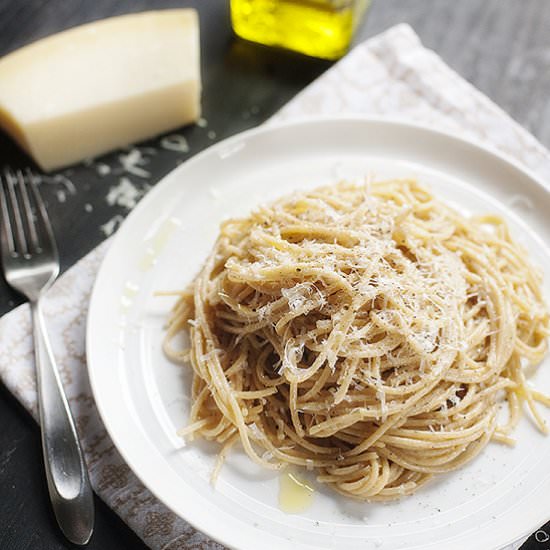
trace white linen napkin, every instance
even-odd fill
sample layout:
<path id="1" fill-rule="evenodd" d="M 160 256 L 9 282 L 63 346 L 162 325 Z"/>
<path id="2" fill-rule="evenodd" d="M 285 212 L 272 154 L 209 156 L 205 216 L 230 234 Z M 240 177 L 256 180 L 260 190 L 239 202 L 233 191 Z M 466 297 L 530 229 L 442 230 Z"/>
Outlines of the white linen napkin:
<path id="1" fill-rule="evenodd" d="M 550 153 L 497 106 L 454 72 L 433 52 L 423 47 L 413 30 L 405 25 L 399 25 L 359 45 L 282 109 L 268 124 L 297 117 L 356 113 L 397 117 L 426 124 L 483 141 L 516 159 L 542 177 L 550 180 Z M 46 322 L 65 389 L 77 424 L 95 491 L 139 536 L 150 548 L 159 550 L 222 549 L 220 545 L 194 529 L 163 506 L 138 480 L 121 458 L 107 434 L 95 407 L 86 372 L 85 329 L 89 298 L 96 273 L 108 246 L 108 240 L 91 252 L 60 278 L 48 293 L 44 301 Z M 29 308 L 24 304 L 0 319 L 0 377 L 8 388 L 33 415 L 37 417 L 34 364 Z M 518 542 L 508 550 L 520 547 Z"/>

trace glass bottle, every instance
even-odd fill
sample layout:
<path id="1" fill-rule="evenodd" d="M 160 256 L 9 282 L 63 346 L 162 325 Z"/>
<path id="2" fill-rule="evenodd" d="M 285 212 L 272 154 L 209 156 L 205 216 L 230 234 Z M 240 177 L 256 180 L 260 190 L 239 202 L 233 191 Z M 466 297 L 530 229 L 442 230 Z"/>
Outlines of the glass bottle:
<path id="1" fill-rule="evenodd" d="M 236 34 L 245 39 L 267 45 L 285 47 L 311 56 L 329 59 L 336 59 L 342 56 L 348 49 L 358 22 L 371 0 L 231 0 L 231 16 L 233 28 Z"/>

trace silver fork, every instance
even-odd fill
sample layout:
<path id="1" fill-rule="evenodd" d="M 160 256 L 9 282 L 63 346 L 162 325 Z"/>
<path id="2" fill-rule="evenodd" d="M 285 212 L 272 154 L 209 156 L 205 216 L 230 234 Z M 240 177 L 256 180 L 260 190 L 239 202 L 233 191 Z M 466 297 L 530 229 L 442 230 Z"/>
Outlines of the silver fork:
<path id="1" fill-rule="evenodd" d="M 59 275 L 59 258 L 54 236 L 45 206 L 40 196 L 35 177 L 29 170 L 14 172 L 5 168 L 0 187 L 0 209 L 2 220 L 0 231 L 0 247 L 5 279 L 15 289 L 27 297 L 30 303 L 32 316 L 41 436 L 47 483 L 53 509 L 60 528 L 70 541 L 77 544 L 86 544 L 91 537 L 94 521 L 94 509 L 93 496 L 85 463 L 74 423 L 61 382 L 49 341 L 41 309 L 41 297 Z"/>

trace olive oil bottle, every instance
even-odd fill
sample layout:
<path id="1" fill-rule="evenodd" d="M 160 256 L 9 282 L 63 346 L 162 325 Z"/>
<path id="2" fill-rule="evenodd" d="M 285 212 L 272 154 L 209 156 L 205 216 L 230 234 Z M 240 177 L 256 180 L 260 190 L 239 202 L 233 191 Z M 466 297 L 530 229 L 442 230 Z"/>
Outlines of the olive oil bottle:
<path id="1" fill-rule="evenodd" d="M 237 35 L 245 39 L 267 45 L 282 47 L 298 51 L 311 56 L 328 59 L 336 59 L 342 56 L 348 49 L 358 22 L 369 4 L 369 0 L 231 0 L 231 15 L 233 28 Z"/>

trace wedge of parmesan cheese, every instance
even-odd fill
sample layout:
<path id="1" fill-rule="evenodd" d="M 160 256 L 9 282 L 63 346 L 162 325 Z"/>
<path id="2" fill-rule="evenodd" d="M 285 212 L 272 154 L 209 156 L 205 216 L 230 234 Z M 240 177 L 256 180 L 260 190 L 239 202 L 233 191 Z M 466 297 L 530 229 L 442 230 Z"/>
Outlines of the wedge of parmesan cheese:
<path id="1" fill-rule="evenodd" d="M 46 38 L 15 51 L 0 59 L 0 125 L 47 172 L 134 142 L 149 138 L 197 120 L 200 114 L 199 26 L 197 12 L 191 9 L 174 9 L 119 16 L 74 28 Z"/>

